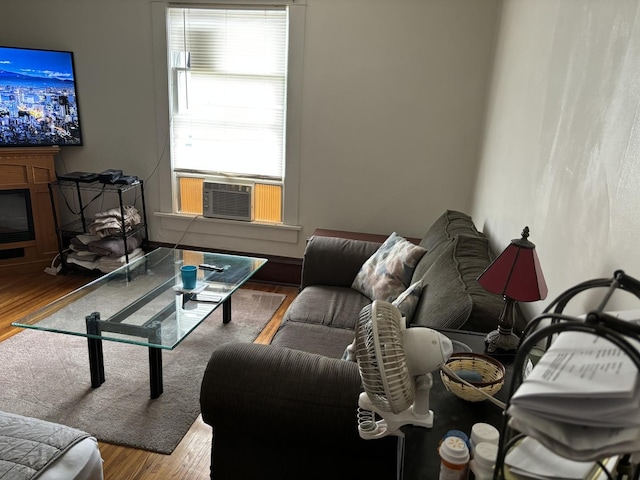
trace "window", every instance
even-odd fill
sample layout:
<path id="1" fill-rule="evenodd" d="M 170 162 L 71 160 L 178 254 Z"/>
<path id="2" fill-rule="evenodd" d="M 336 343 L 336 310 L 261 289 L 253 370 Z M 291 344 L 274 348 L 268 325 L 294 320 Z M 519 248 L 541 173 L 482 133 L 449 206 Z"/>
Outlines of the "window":
<path id="1" fill-rule="evenodd" d="M 251 184 L 254 204 L 254 221 L 282 222 L 283 185 L 285 165 L 288 37 L 288 10 L 286 6 L 263 8 L 247 6 L 242 8 L 230 7 L 169 7 L 168 12 L 168 36 L 170 128 L 173 186 L 177 193 L 179 211 L 183 213 L 202 213 L 203 184 L 208 180 L 230 184 Z"/>

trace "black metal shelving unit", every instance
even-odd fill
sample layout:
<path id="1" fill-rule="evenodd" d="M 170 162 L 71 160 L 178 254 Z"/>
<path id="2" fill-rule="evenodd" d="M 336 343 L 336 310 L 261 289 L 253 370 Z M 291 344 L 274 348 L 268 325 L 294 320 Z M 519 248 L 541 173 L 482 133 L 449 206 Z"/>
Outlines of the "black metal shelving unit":
<path id="1" fill-rule="evenodd" d="M 145 247 L 148 240 L 148 229 L 143 180 L 140 179 L 131 184 L 111 184 L 95 181 L 90 183 L 72 180 L 59 180 L 49 183 L 49 191 L 57 234 L 60 259 L 63 268 L 69 268 L 65 253 L 69 240 L 78 234 L 89 234 L 89 227 L 94 220 L 90 213 L 96 213 L 93 203 L 99 199 L 106 201 L 113 208 L 119 208 L 121 217 L 121 233 L 112 237 L 121 238 L 126 245 L 127 238 L 137 235 L 141 235 L 141 247 Z M 131 205 L 136 206 L 139 198 L 141 204 L 139 211 L 142 221 L 127 231 L 125 227 L 125 205 Z M 77 203 L 77 211 L 70 207 L 68 198 L 64 192 L 71 192 Z M 70 220 L 61 224 L 62 219 L 60 202 L 66 203 L 66 216 Z M 125 247 L 125 261 L 129 264 L 129 253 Z"/>
<path id="2" fill-rule="evenodd" d="M 549 346 L 555 335 L 566 331 L 584 332 L 605 338 L 627 354 L 640 373 L 640 353 L 629 341 L 629 337 L 640 341 L 640 324 L 623 320 L 606 313 L 605 309 L 614 292 L 617 290 L 629 292 L 640 300 L 640 281 L 626 274 L 621 270 L 616 270 L 611 278 L 598 278 L 581 283 L 567 290 L 560 295 L 538 316 L 531 320 L 523 332 L 514 363 L 512 379 L 507 404 L 507 409 L 513 395 L 524 380 L 524 367 L 532 349 L 541 343 Z M 523 435 L 510 427 L 508 415 L 504 414 L 499 449 L 493 480 L 505 480 L 512 477 L 506 473 L 505 458 L 508 452 Z M 563 313 L 568 303 L 580 293 L 597 288 L 606 289 L 600 304 L 583 318 L 574 317 Z M 630 452 L 620 452 L 616 470 L 609 478 L 617 480 L 637 480 L 640 475 L 640 466 L 631 462 Z M 547 321 L 549 325 L 539 328 L 542 321 Z"/>

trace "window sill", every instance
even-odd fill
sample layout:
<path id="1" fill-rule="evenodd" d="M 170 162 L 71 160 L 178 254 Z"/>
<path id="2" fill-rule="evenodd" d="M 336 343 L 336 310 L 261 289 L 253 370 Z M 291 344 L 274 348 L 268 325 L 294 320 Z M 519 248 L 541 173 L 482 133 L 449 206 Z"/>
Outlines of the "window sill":
<path id="1" fill-rule="evenodd" d="M 296 244 L 302 227 L 289 225 L 254 222 L 246 222 L 231 220 L 207 218 L 200 215 L 167 213 L 163 212 L 154 212 L 154 216 L 160 219 L 161 230 L 174 231 L 183 233 L 187 230 L 189 234 L 229 237 Z"/>

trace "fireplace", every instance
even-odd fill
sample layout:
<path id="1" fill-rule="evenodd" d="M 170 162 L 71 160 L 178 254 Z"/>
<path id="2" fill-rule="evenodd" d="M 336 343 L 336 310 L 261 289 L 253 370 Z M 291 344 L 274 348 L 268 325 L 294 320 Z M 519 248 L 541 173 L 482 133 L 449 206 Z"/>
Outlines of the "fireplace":
<path id="1" fill-rule="evenodd" d="M 29 189 L 11 189 L 7 190 L 0 190 L 0 244 L 35 240 L 35 232 L 33 220 L 31 201 Z"/>
<path id="2" fill-rule="evenodd" d="M 24 148 L 0 148 L 0 276 L 32 272 L 43 272 L 58 253 L 58 243 L 48 183 L 55 180 L 55 156 L 59 151 L 59 147 L 26 147 Z"/>

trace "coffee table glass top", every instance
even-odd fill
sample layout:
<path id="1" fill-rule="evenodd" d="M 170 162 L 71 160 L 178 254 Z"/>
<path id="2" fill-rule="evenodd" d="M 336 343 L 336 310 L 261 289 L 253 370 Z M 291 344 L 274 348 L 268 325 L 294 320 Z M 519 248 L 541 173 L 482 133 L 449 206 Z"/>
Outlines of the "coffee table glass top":
<path id="1" fill-rule="evenodd" d="M 221 305 L 230 308 L 231 295 L 266 263 L 267 259 L 167 248 L 159 248 L 110 273 L 106 274 L 12 324 L 21 327 L 114 341 L 172 350 L 196 327 Z M 204 270 L 199 267 L 196 289 L 192 291 L 183 291 L 180 273 L 181 265 L 195 265 L 206 264 L 222 267 L 222 271 Z M 99 322 L 95 316 L 94 312 L 99 313 Z M 200 296 L 195 293 L 201 291 Z"/>

